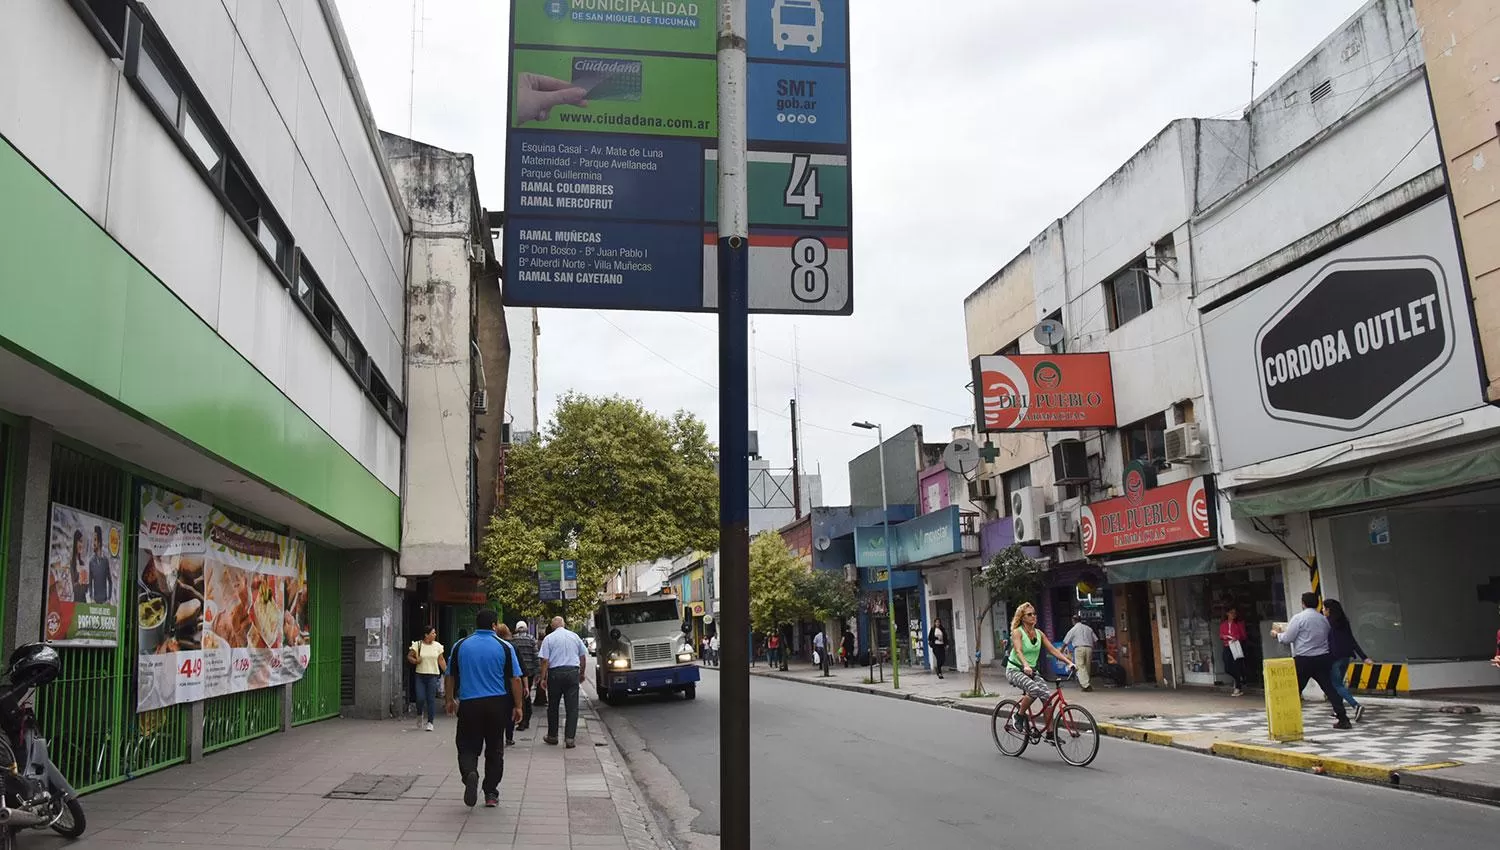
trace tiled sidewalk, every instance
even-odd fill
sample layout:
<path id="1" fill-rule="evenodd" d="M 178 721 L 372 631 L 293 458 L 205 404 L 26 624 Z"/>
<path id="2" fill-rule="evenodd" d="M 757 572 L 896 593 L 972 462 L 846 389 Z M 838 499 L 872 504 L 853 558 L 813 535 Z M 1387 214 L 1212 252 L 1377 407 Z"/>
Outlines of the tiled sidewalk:
<path id="1" fill-rule="evenodd" d="M 607 848 L 611 850 L 659 850 L 654 825 L 595 714 L 585 701 L 575 750 L 546 746 L 541 740 L 546 720 L 517 735 L 517 746 L 508 749 L 499 808 L 464 807 L 453 742 L 454 720 L 441 717 L 433 734 L 420 731 L 413 722 L 332 720 L 274 735 L 209 756 L 202 763 L 169 769 L 83 798 L 90 830 L 79 842 L 65 842 L 48 833 L 23 834 L 21 847 L 96 850 L 166 846 L 209 848 L 250 847 L 369 850 L 440 848 Z M 397 801 L 326 799 L 326 794 L 356 773 L 415 776 L 415 784 Z"/>

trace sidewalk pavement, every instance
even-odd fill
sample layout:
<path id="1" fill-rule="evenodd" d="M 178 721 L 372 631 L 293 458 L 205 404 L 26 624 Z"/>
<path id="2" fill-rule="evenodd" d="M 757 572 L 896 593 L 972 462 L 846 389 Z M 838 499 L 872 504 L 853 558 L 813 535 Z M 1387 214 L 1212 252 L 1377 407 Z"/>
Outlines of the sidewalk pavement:
<path id="1" fill-rule="evenodd" d="M 1390 784 L 1500 804 L 1500 705 L 1450 696 L 1440 700 L 1356 696 L 1366 707 L 1365 719 L 1352 730 L 1336 730 L 1326 701 L 1304 699 L 1304 740 L 1285 744 L 1268 738 L 1264 702 L 1256 691 L 1236 699 L 1225 691 L 1197 688 L 1112 687 L 1098 684 L 1085 694 L 1072 682 L 1066 686 L 1068 700 L 1089 709 L 1106 735 L 1273 765 Z M 754 674 L 988 714 L 999 699 L 1015 695 L 998 667 L 983 670 L 984 698 L 963 697 L 973 686 L 972 673 L 949 673 L 942 679 L 924 670 L 901 673 L 901 689 L 895 690 L 887 667 L 884 682 L 868 683 L 869 667 L 835 668 L 827 678 L 812 664 L 792 663 L 784 673 L 759 664 L 750 671 Z M 1477 711 L 1456 712 L 1460 705 Z"/>
<path id="2" fill-rule="evenodd" d="M 576 750 L 544 745 L 545 711 L 507 748 L 499 808 L 464 807 L 454 745 L 455 719 L 440 717 L 434 733 L 423 732 L 413 719 L 383 721 L 327 720 L 266 737 L 206 757 L 202 762 L 165 770 L 82 798 L 90 829 L 78 842 L 65 842 L 49 833 L 27 833 L 21 841 L 23 847 L 104 850 L 150 846 L 300 848 L 311 850 L 418 850 L 444 848 L 590 848 L 594 850 L 657 850 L 665 846 L 639 792 L 591 704 L 582 699 Z M 325 796 L 357 774 L 399 777 L 395 800 L 331 799 Z"/>

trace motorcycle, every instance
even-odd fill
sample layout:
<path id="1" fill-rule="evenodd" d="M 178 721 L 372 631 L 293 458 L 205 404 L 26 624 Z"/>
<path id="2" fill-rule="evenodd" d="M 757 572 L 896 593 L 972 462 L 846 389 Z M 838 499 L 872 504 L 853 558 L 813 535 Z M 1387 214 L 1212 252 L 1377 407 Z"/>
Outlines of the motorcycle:
<path id="1" fill-rule="evenodd" d="M 0 689 L 0 850 L 14 850 L 17 834 L 24 829 L 51 830 L 69 839 L 80 837 L 86 829 L 86 819 L 77 794 L 50 759 L 46 740 L 41 737 L 32 703 L 35 689 L 53 682 L 61 674 L 61 662 L 57 649 L 42 643 L 20 646 L 10 657 Z M 24 761 L 18 761 L 18 754 L 24 755 Z"/>

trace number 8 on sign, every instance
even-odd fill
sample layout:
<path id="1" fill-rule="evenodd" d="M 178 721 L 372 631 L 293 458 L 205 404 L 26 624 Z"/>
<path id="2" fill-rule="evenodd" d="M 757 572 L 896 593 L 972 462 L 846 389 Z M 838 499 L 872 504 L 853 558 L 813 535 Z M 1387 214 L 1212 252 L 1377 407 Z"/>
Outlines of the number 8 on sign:
<path id="1" fill-rule="evenodd" d="M 803 237 L 794 244 L 792 250 L 794 268 L 792 275 L 792 291 L 795 297 L 804 302 L 813 303 L 821 301 L 828 296 L 829 278 L 826 266 L 828 259 L 828 251 L 824 241 L 814 237 Z"/>

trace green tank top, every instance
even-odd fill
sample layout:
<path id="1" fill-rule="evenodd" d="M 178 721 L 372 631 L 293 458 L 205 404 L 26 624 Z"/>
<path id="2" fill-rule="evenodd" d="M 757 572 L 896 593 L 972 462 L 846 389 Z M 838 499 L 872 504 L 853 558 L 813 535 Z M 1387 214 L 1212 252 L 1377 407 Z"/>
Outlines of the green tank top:
<path id="1" fill-rule="evenodd" d="M 1026 666 L 1036 669 L 1039 661 L 1042 641 L 1042 633 L 1038 630 L 1035 634 L 1034 639 L 1028 639 L 1024 628 L 1020 629 L 1021 642 L 1013 647 L 1010 660 L 1012 665 L 1018 668 Z M 1025 661 L 1024 666 L 1022 662 L 1023 655 Z"/>

